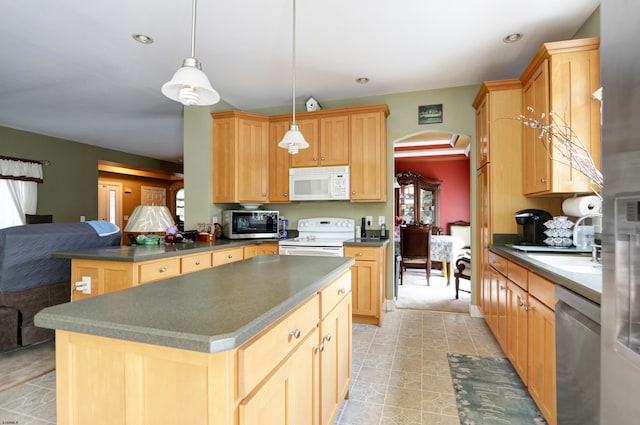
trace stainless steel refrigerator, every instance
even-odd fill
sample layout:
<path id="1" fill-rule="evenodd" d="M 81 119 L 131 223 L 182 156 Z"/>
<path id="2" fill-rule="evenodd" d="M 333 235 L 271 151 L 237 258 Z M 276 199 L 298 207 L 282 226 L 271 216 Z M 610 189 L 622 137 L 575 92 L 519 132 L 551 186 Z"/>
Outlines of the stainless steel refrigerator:
<path id="1" fill-rule="evenodd" d="M 640 49 L 637 44 L 640 39 L 640 2 L 636 0 L 601 0 L 601 77 L 603 89 L 602 168 L 604 174 L 603 235 L 603 288 L 601 318 L 601 425 L 628 425 L 640 423 Z"/>

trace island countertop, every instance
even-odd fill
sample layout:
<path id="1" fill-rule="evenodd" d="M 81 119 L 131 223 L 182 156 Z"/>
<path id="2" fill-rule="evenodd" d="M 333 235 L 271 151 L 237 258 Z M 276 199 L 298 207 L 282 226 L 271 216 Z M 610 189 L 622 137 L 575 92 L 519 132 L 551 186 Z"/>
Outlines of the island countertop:
<path id="1" fill-rule="evenodd" d="M 57 305 L 44 309 L 35 316 L 37 326 L 210 353 L 229 350 L 237 347 L 261 331 L 350 268 L 356 262 L 350 257 L 318 257 L 263 255 L 250 259 L 74 302 Z"/>

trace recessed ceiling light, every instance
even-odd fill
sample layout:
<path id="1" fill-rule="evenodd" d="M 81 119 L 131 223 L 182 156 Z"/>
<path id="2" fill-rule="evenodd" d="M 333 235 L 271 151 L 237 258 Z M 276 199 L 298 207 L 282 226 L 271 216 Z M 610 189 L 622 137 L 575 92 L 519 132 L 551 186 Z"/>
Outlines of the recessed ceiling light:
<path id="1" fill-rule="evenodd" d="M 513 43 L 518 41 L 522 39 L 523 35 L 522 33 L 512 33 L 503 38 L 503 42 L 508 43 Z"/>
<path id="2" fill-rule="evenodd" d="M 369 82 L 369 78 L 365 77 L 360 77 L 355 79 L 356 83 L 361 84 L 367 84 Z"/>
<path id="3" fill-rule="evenodd" d="M 151 44 L 155 41 L 152 38 L 146 35 L 142 34 L 132 34 L 133 39 L 143 44 Z"/>

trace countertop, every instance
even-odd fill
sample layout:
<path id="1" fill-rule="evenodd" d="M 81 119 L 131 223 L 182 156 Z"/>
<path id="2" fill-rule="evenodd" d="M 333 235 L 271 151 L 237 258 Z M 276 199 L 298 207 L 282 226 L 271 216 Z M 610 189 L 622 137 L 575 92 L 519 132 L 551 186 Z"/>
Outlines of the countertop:
<path id="1" fill-rule="evenodd" d="M 34 317 L 37 326 L 209 353 L 229 350 L 237 347 L 261 331 L 351 267 L 356 261 L 347 257 L 317 257 L 262 255 L 253 258 L 95 297 L 45 308 Z"/>
<path id="2" fill-rule="evenodd" d="M 192 254 L 222 249 L 238 247 L 253 244 L 278 244 L 281 239 L 232 239 L 219 238 L 212 242 L 202 242 L 150 245 L 124 246 L 93 248 L 71 251 L 61 251 L 51 254 L 56 258 L 63 258 L 93 260 L 101 260 L 131 262 L 138 262 Z M 371 237 L 360 239 L 352 239 L 344 242 L 344 246 L 385 246 L 390 240 Z"/>
<path id="3" fill-rule="evenodd" d="M 601 304 L 602 284 L 602 274 L 597 274 L 577 273 L 565 271 L 533 259 L 524 252 L 517 250 L 505 245 L 499 245 L 490 245 L 490 250 L 512 261 L 521 265 L 542 276 L 599 305 Z"/>

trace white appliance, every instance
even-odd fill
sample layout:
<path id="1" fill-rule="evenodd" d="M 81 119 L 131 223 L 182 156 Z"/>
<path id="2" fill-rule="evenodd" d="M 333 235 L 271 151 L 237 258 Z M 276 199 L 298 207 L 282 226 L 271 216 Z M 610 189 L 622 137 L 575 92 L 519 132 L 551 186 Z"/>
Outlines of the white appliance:
<path id="1" fill-rule="evenodd" d="M 330 167 L 290 168 L 289 173 L 289 199 L 295 201 L 337 200 L 350 200 L 350 185 L 349 166 L 334 166 Z"/>
<path id="2" fill-rule="evenodd" d="M 355 220 L 347 218 L 338 218 L 324 217 L 322 218 L 314 218 L 302 219 L 298 221 L 298 237 L 291 239 L 284 239 L 279 242 L 279 255 L 285 255 L 331 256 L 344 256 L 343 242 L 347 240 L 354 239 L 355 225 Z"/>
<path id="3" fill-rule="evenodd" d="M 601 78 L 603 90 L 602 169 L 604 175 L 602 245 L 603 285 L 601 320 L 602 326 L 601 425 L 632 425 L 640 422 L 640 303 L 640 186 L 637 179 L 640 174 L 640 119 L 640 80 L 637 73 L 640 68 L 640 53 L 630 40 L 640 39 L 640 29 L 637 19 L 640 14 L 640 2 L 623 0 L 609 0 L 601 2 Z"/>

